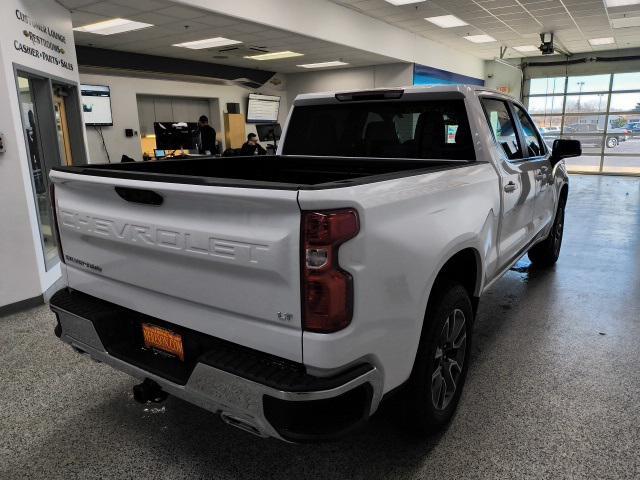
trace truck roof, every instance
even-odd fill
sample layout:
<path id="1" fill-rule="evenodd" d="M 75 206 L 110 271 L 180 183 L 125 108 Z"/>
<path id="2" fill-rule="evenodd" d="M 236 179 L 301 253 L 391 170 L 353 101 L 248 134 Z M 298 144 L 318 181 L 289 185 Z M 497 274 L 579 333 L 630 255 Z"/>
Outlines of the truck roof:
<path id="1" fill-rule="evenodd" d="M 506 97 L 510 96 L 501 92 L 481 86 L 465 84 L 455 84 L 451 85 L 408 86 L 401 87 L 385 88 L 375 88 L 363 90 L 344 90 L 329 92 L 306 93 L 297 95 L 293 104 L 300 102 L 307 103 L 318 101 L 323 104 L 322 100 L 335 100 L 337 95 L 346 95 L 375 93 L 396 92 L 415 95 L 426 94 L 448 94 L 453 93 L 462 96 L 474 95 L 478 92 L 489 92 Z"/>

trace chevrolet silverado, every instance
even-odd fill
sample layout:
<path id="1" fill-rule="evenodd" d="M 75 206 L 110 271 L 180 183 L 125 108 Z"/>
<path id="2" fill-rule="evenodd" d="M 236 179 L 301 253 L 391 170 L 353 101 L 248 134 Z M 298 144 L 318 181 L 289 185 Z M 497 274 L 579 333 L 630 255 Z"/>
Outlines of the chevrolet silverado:
<path id="1" fill-rule="evenodd" d="M 424 433 L 446 426 L 457 407 L 469 365 L 472 328 L 480 296 L 526 252 L 536 268 L 551 267 L 559 257 L 569 181 L 563 159 L 582 154 L 579 141 L 557 139 L 549 149 L 520 101 L 494 91 L 471 86 L 437 86 L 301 95 L 295 99 L 276 155 L 56 167 L 51 173 L 53 206 L 65 287 L 49 301 L 57 318 L 56 335 L 76 350 L 142 380 L 133 390 L 139 401 L 162 400 L 168 393 L 220 414 L 224 422 L 261 436 L 297 442 L 336 438 L 366 421 L 390 392 L 400 393 L 410 426 Z"/>

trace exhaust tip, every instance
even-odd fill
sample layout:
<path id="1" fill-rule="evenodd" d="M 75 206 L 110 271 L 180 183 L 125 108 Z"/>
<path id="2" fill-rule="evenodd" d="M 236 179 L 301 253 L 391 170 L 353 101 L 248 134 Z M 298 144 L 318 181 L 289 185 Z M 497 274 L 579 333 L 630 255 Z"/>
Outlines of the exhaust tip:
<path id="1" fill-rule="evenodd" d="M 221 419 L 227 424 L 253 434 L 266 439 L 267 435 L 263 434 L 257 427 L 250 422 L 246 420 L 230 414 L 223 411 L 220 415 Z"/>

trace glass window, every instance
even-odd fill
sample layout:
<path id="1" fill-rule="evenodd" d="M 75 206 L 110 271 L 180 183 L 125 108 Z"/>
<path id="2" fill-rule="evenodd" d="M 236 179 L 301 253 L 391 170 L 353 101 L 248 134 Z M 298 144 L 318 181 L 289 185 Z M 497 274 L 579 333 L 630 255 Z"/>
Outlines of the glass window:
<path id="1" fill-rule="evenodd" d="M 556 114 L 561 114 L 563 109 L 564 96 L 544 96 L 542 97 L 529 97 L 528 102 L 528 109 L 531 114 L 541 114 L 545 115 Z"/>
<path id="2" fill-rule="evenodd" d="M 640 152 L 636 155 L 628 156 L 617 156 L 609 155 L 604 158 L 603 172 L 617 174 L 636 174 L 640 173 Z"/>
<path id="3" fill-rule="evenodd" d="M 609 115 L 609 128 L 624 128 L 631 139 L 632 138 L 640 140 L 640 110 L 638 113 L 622 114 Z M 640 147 L 640 142 L 638 142 L 638 146 Z"/>
<path id="4" fill-rule="evenodd" d="M 502 147 L 508 158 L 512 160 L 522 158 L 522 154 L 516 133 L 515 123 L 508 108 L 506 102 L 500 100 L 488 98 L 483 98 L 482 102 L 488 122 L 496 140 Z"/>
<path id="5" fill-rule="evenodd" d="M 294 109 L 284 150 L 286 155 L 303 155 L 349 157 L 406 158 L 475 160 L 475 152 L 465 106 L 463 100 L 427 100 L 408 102 L 393 101 L 377 102 L 348 102 L 332 105 L 298 106 Z"/>
<path id="6" fill-rule="evenodd" d="M 581 113 L 602 112 L 606 112 L 608 99 L 608 94 L 590 94 L 584 95 L 566 95 L 566 103 L 565 112 L 570 113 Z"/>
<path id="7" fill-rule="evenodd" d="M 611 97 L 610 112 L 640 112 L 640 92 L 636 93 L 613 93 Z"/>
<path id="8" fill-rule="evenodd" d="M 606 115 L 597 115 L 566 115 L 564 123 L 564 133 L 583 133 L 598 132 L 603 133 L 606 120 Z"/>
<path id="9" fill-rule="evenodd" d="M 530 80 L 530 89 L 529 94 L 534 95 L 563 94 L 565 86 L 565 77 L 553 77 L 551 78 L 538 78 Z"/>
<path id="10" fill-rule="evenodd" d="M 569 158 L 565 160 L 565 164 L 570 172 L 579 172 L 596 173 L 600 171 L 600 155 L 588 155 L 583 153 L 583 155 L 579 157 Z"/>
<path id="11" fill-rule="evenodd" d="M 47 170 L 42 155 L 42 144 L 38 127 L 38 113 L 35 107 L 33 81 L 25 76 L 18 76 L 19 98 L 22 116 L 23 128 L 27 149 L 36 205 L 40 226 L 41 239 L 45 261 L 45 267 L 49 269 L 58 262 L 57 246 L 53 228 L 51 207 L 48 192 Z"/>
<path id="12" fill-rule="evenodd" d="M 547 145 L 550 150 L 553 145 L 554 140 L 560 137 L 562 124 L 562 115 L 557 115 L 555 116 L 532 116 L 531 118 L 541 134 L 543 140 Z"/>
<path id="13" fill-rule="evenodd" d="M 581 141 L 583 156 L 566 160 L 569 172 L 599 172 L 640 174 L 640 72 L 610 74 L 575 76 L 567 77 L 567 94 L 555 88 L 564 77 L 532 79 L 530 85 L 529 111 L 542 136 L 542 140 L 550 147 L 554 138 L 571 138 Z M 564 111 L 560 107 L 564 101 Z"/>
<path id="14" fill-rule="evenodd" d="M 530 118 L 524 110 L 516 104 L 515 106 L 517 115 L 523 131 L 525 143 L 527 151 L 526 156 L 529 157 L 535 157 L 543 155 L 545 152 L 542 140 Z"/>
<path id="15" fill-rule="evenodd" d="M 567 87 L 567 93 L 580 93 L 604 91 L 609 91 L 611 74 L 605 74 L 603 75 L 575 76 L 568 78 Z"/>
<path id="16" fill-rule="evenodd" d="M 634 72 L 628 73 L 614 74 L 613 84 L 612 88 L 614 91 L 625 90 L 636 90 L 640 89 L 640 72 Z"/>
<path id="17" fill-rule="evenodd" d="M 562 135 L 562 138 L 566 138 L 578 140 L 581 142 L 582 150 L 583 154 L 601 154 L 603 143 L 605 140 L 602 131 L 593 131 L 591 132 L 567 132 Z"/>

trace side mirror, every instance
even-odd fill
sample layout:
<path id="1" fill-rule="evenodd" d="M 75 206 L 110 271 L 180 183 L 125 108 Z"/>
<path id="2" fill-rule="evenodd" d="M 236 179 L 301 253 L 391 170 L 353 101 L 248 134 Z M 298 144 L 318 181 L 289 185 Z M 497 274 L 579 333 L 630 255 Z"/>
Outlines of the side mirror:
<path id="1" fill-rule="evenodd" d="M 581 141 L 569 139 L 556 139 L 553 144 L 552 153 L 550 159 L 553 166 L 565 158 L 577 157 L 582 155 Z"/>

